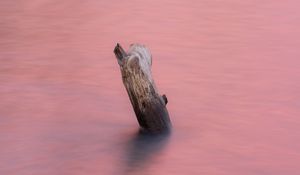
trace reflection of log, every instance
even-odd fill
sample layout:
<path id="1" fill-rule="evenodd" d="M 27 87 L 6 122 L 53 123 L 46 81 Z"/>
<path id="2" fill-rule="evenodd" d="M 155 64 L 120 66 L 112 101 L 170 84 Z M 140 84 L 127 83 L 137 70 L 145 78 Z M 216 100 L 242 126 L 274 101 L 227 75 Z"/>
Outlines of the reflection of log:
<path id="1" fill-rule="evenodd" d="M 164 94 L 163 96 L 159 95 L 152 77 L 151 71 L 152 59 L 151 55 L 149 51 L 145 46 L 138 44 L 132 44 L 127 54 L 118 43 L 114 50 L 114 52 L 117 58 L 121 71 L 123 83 L 126 89 L 135 112 L 138 121 L 141 128 L 151 132 L 158 132 L 163 131 L 169 129 L 171 125 L 168 112 L 166 108 L 167 98 Z"/>

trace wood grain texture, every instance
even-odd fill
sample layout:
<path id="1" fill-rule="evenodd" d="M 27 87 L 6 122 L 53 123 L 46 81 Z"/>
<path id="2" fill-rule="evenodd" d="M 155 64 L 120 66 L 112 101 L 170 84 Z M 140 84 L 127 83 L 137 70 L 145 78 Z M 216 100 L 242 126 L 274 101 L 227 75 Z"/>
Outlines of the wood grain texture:
<path id="1" fill-rule="evenodd" d="M 132 44 L 129 49 L 127 53 L 124 50 L 118 43 L 114 50 L 121 72 L 123 83 L 126 89 L 135 113 L 139 124 L 143 130 L 151 132 L 159 132 L 169 130 L 171 126 L 171 124 L 166 106 L 168 101 L 166 95 L 161 96 L 158 92 L 151 74 L 152 58 L 150 51 L 143 45 L 139 44 Z"/>

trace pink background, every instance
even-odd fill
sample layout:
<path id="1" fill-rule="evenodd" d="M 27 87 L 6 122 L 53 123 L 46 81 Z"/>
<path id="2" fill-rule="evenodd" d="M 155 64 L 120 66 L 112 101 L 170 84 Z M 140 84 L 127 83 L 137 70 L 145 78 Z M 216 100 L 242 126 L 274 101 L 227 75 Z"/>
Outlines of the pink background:
<path id="1" fill-rule="evenodd" d="M 0 7 L 0 174 L 33 175 L 73 174 L 72 175 L 102 174 L 175 175 L 189 174 L 224 175 L 241 174 L 245 175 L 270 174 L 275 175 L 300 174 L 300 39 L 300 1 L 292 0 L 279 1 L 259 0 L 187 0 L 183 1 L 161 0 L 104 1 L 94 0 L 29 0 L 1 0 Z M 166 94 L 169 100 L 168 107 L 174 128 L 172 134 L 166 138 L 160 139 L 144 138 L 136 134 L 138 126 L 125 89 L 122 84 L 119 67 L 112 51 L 117 41 L 127 48 L 130 43 L 138 42 L 147 45 L 153 54 L 153 75 L 160 92 Z"/>

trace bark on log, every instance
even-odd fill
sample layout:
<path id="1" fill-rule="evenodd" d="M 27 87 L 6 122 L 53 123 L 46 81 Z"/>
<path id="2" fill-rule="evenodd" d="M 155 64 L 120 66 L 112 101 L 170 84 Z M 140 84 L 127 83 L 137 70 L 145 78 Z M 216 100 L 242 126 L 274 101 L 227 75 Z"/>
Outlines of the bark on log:
<path id="1" fill-rule="evenodd" d="M 152 57 L 149 50 L 145 46 L 138 44 L 132 44 L 129 49 L 127 53 L 124 50 L 118 43 L 114 50 L 121 71 L 123 83 L 126 89 L 135 113 L 139 124 L 141 128 L 147 131 L 154 132 L 159 132 L 169 130 L 171 126 L 171 124 L 166 106 L 168 101 L 165 95 L 161 96 L 158 92 L 151 74 Z"/>

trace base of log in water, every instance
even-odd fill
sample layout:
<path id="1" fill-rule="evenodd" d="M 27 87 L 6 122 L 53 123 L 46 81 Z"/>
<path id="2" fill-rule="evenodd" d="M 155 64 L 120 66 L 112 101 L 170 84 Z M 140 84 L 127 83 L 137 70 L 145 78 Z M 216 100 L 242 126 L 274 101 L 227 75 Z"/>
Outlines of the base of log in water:
<path id="1" fill-rule="evenodd" d="M 165 131 L 170 130 L 171 124 L 166 106 L 168 101 L 165 95 L 160 95 L 156 87 L 151 73 L 152 59 L 150 51 L 144 46 L 139 44 L 132 44 L 127 53 L 118 43 L 114 50 L 121 71 L 123 83 L 126 89 L 135 113 L 139 124 L 142 129 L 153 133 Z"/>

